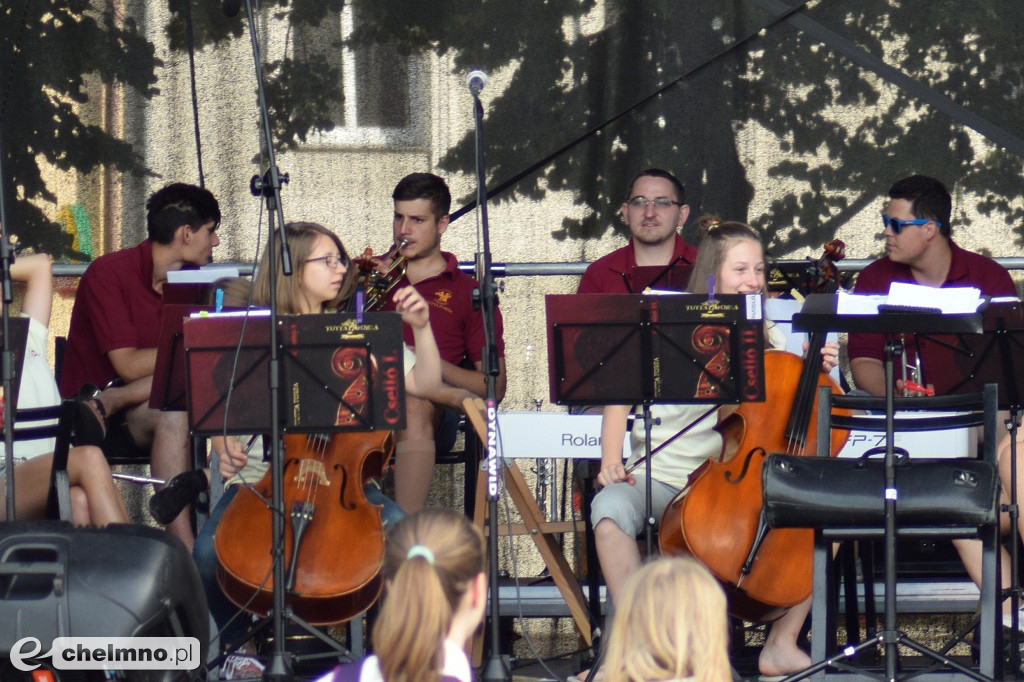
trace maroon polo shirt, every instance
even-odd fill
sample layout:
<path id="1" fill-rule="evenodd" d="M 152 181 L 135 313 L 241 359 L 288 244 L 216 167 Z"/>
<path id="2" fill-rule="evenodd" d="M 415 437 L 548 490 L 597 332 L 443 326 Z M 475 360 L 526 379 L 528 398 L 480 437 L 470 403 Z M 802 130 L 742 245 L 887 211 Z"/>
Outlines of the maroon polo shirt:
<path id="1" fill-rule="evenodd" d="M 442 359 L 454 365 L 461 365 L 465 359 L 472 363 L 480 362 L 485 341 L 482 314 L 472 306 L 472 292 L 478 285 L 477 280 L 459 271 L 457 258 L 449 252 L 442 252 L 446 263 L 445 269 L 439 274 L 421 281 L 414 285 L 430 306 L 430 323 Z M 498 354 L 504 357 L 503 326 L 500 310 L 496 309 L 495 320 Z M 404 342 L 413 347 L 413 337 L 410 325 L 403 325 Z M 382 310 L 395 311 L 394 300 L 390 296 Z M 410 284 L 408 279 L 404 274 L 395 287 L 404 287 Z"/>
<path id="2" fill-rule="evenodd" d="M 951 254 L 950 270 L 942 287 L 977 287 L 985 297 L 1017 296 L 1016 288 L 1007 270 L 990 258 L 962 249 L 950 240 Z M 953 351 L 936 342 L 957 343 L 954 336 L 906 335 L 907 361 L 913 365 L 919 348 L 924 381 L 934 384 L 937 394 L 943 394 L 961 379 L 960 373 L 956 369 L 956 360 Z M 886 294 L 892 282 L 917 284 L 908 265 L 894 262 L 887 257 L 871 263 L 857 277 L 855 289 L 856 294 Z M 848 352 L 850 359 L 865 357 L 884 361 L 885 334 L 851 333 L 848 340 Z M 902 378 L 901 366 L 894 367 L 895 379 Z"/>
<path id="3" fill-rule="evenodd" d="M 123 348 L 153 348 L 158 344 L 162 298 L 152 287 L 153 266 L 152 243 L 147 239 L 137 246 L 101 256 L 88 266 L 78 285 L 61 372 L 60 393 L 64 396 L 73 395 L 85 383 L 91 383 L 101 387 L 118 377 L 106 353 Z"/>
<path id="4" fill-rule="evenodd" d="M 632 279 L 633 268 L 637 265 L 632 237 L 627 245 L 608 254 L 590 264 L 581 279 L 577 292 L 582 294 L 593 293 L 640 293 L 640 288 L 634 286 Z M 686 242 L 677 234 L 675 238 L 672 260 L 674 262 L 681 258 L 681 264 L 694 264 L 698 248 Z"/>

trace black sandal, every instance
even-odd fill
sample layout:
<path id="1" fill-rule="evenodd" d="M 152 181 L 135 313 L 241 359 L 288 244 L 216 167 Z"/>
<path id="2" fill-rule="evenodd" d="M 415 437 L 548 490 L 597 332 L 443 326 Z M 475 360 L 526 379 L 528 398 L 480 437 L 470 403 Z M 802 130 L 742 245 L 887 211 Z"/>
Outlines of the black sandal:
<path id="1" fill-rule="evenodd" d="M 75 397 L 77 405 L 73 426 L 72 444 L 77 445 L 88 445 L 101 446 L 106 436 L 107 430 L 107 417 L 104 405 L 98 398 L 100 391 L 94 384 L 84 384 Z"/>
<path id="2" fill-rule="evenodd" d="M 205 471 L 200 469 L 183 472 L 175 476 L 168 481 L 165 487 L 155 492 L 150 499 L 148 505 L 152 516 L 159 524 L 166 525 L 175 519 L 186 506 L 197 501 L 200 495 L 208 489 L 209 485 Z"/>

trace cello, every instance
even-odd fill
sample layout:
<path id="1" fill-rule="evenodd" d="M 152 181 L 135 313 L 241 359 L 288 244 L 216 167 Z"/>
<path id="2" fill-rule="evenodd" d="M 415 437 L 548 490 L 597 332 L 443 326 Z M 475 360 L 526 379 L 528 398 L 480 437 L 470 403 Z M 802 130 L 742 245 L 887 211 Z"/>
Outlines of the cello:
<path id="1" fill-rule="evenodd" d="M 290 434 L 284 436 L 284 495 L 286 515 L 283 551 L 285 555 L 287 602 L 297 616 L 317 626 L 346 621 L 369 608 L 379 596 L 384 552 L 384 536 L 379 507 L 366 500 L 364 486 L 367 479 L 380 473 L 394 446 L 391 431 L 343 432 L 329 437 L 318 434 Z M 272 483 L 269 471 L 257 485 L 242 487 L 225 511 L 214 539 L 218 561 L 217 580 L 226 596 L 237 605 L 259 615 L 268 615 L 273 602 L 271 510 L 269 504 Z"/>
<path id="2" fill-rule="evenodd" d="M 752 622 L 767 622 L 781 617 L 787 609 L 809 598 L 812 586 L 813 531 L 809 529 L 766 529 L 762 515 L 761 467 L 768 453 L 782 453 L 811 456 L 816 453 L 817 395 L 819 386 L 828 386 L 834 395 L 843 391 L 821 368 L 821 349 L 826 338 L 824 333 L 813 333 L 804 359 L 782 350 L 767 350 L 764 359 L 766 396 L 764 402 L 744 402 L 717 427 L 724 439 L 721 460 L 708 460 L 692 473 L 687 485 L 665 510 L 659 528 L 659 546 L 664 555 L 691 554 L 709 569 L 722 584 L 727 594 L 730 614 Z M 841 240 L 830 241 L 818 266 L 829 291 L 839 277 L 832 263 L 842 258 L 845 246 Z M 835 429 L 831 432 L 830 455 L 835 456 L 845 443 L 848 433 Z"/>

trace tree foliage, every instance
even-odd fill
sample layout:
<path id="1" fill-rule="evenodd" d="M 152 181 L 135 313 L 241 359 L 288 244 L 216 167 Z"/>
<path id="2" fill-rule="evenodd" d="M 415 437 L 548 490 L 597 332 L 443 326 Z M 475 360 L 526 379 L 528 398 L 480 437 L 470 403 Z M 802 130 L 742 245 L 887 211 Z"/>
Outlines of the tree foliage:
<path id="1" fill-rule="evenodd" d="M 778 253 L 824 242 L 855 214 L 879 199 L 892 180 L 912 172 L 927 172 L 976 197 L 982 215 L 1005 222 L 1022 235 L 1022 158 L 988 143 L 942 109 L 887 82 L 858 62 L 855 53 L 875 57 L 1018 138 L 1024 138 L 1024 48 L 1017 34 L 1024 23 L 1024 6 L 1017 0 L 960 3 L 949 0 L 833 0 L 807 3 L 793 15 L 852 45 L 854 57 L 798 22 L 778 18 L 797 0 L 387 0 L 276 0 L 262 5 L 261 16 L 285 23 L 289 48 L 284 55 L 265 55 L 275 135 L 281 147 L 298 145 L 312 132 L 336 126 L 343 96 L 337 52 L 341 39 L 337 17 L 347 2 L 356 19 L 350 46 L 389 44 L 408 56 L 432 52 L 450 58 L 457 73 L 479 67 L 504 77 L 487 92 L 487 164 L 493 186 L 553 154 L 554 158 L 495 199 L 541 198 L 554 191 L 571 191 L 587 218 L 565 220 L 551 232 L 558 239 L 590 238 L 602 234 L 631 174 L 652 164 L 675 170 L 684 180 L 695 215 L 703 210 L 756 222 Z M 90 8 L 89 0 L 0 0 L 0 75 L 8 76 L 0 109 L 10 180 L 27 200 L 53 200 L 36 166 L 36 155 L 61 167 L 87 170 L 106 163 L 140 173 L 139 160 L 128 146 L 79 121 L 72 105 L 86 100 L 85 75 L 126 83 L 144 93 L 153 93 L 154 52 L 129 18 Z M 188 5 L 198 46 L 245 38 L 245 12 L 227 19 L 215 1 Z M 15 222 L 47 245 L 61 238 L 30 202 L 19 201 Z M 449 172 L 470 172 L 474 164 L 471 132 L 444 155 L 441 166 Z M 186 1 L 168 0 L 173 19 L 166 28 L 173 48 L 185 48 Z M 774 138 L 777 149 L 756 188 L 747 170 Z"/>
<path id="2" fill-rule="evenodd" d="M 553 190 L 568 190 L 590 210 L 584 220 L 567 220 L 552 233 L 558 238 L 587 238 L 603 233 L 628 177 L 642 167 L 660 164 L 684 177 L 695 213 L 704 210 L 753 221 L 763 228 L 772 246 L 783 252 L 825 241 L 854 214 L 879 199 L 892 181 L 911 172 L 926 172 L 982 197 L 977 208 L 1021 231 L 1022 158 L 984 143 L 958 120 L 895 87 L 809 32 L 777 18 L 786 5 L 774 1 L 582 0 L 453 0 L 425 3 L 420 0 L 351 0 L 358 24 L 351 44 L 392 43 L 408 54 L 430 51 L 451 57 L 458 72 L 481 67 L 492 73 L 511 73 L 507 86 L 497 97 L 488 93 L 487 162 L 492 185 L 507 179 L 564 146 L 573 146 L 498 199 L 538 198 Z M 964 107 L 1024 139 L 1023 55 L 1017 29 L 1024 24 L 1024 5 L 1014 0 L 960 3 L 949 0 L 836 0 L 810 4 L 799 13 L 867 55 L 876 57 Z M 749 214 L 755 190 L 746 170 L 751 161 L 750 130 L 772 133 L 780 152 L 768 171 L 774 187 L 759 188 L 774 198 L 762 213 Z M 473 167 L 472 138 L 468 134 L 442 160 L 445 170 L 467 172 Z M 294 1 L 291 16 L 323 19 L 338 3 L 318 3 L 320 12 Z M 674 81 L 659 97 L 649 96 Z"/>
<path id="3" fill-rule="evenodd" d="M 103 165 L 134 173 L 145 173 L 139 157 L 127 143 L 81 117 L 81 107 L 96 99 L 95 83 L 122 83 L 149 97 L 155 93 L 157 59 L 152 44 L 143 36 L 132 17 L 116 16 L 111 8 L 99 8 L 88 0 L 0 0 L 0 138 L 10 232 L 18 236 L 20 245 L 33 247 L 58 257 L 70 255 L 72 237 L 46 216 L 40 205 L 58 199 L 47 185 L 41 164 L 48 164 L 62 171 L 75 170 L 85 174 Z"/>

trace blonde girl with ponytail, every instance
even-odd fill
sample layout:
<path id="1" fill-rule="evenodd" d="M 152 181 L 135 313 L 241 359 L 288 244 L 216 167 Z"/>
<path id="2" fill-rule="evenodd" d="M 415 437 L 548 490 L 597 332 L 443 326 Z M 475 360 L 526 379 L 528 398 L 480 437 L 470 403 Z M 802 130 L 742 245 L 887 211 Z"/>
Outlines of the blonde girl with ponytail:
<path id="1" fill-rule="evenodd" d="M 359 663 L 342 666 L 335 670 L 332 682 L 428 682 L 449 681 L 470 682 L 472 670 L 464 648 L 482 620 L 486 603 L 487 587 L 483 536 L 464 515 L 441 509 L 426 509 L 404 518 L 389 530 L 384 564 L 385 592 L 379 615 L 372 632 L 373 649 L 378 653 Z"/>

